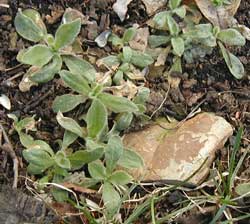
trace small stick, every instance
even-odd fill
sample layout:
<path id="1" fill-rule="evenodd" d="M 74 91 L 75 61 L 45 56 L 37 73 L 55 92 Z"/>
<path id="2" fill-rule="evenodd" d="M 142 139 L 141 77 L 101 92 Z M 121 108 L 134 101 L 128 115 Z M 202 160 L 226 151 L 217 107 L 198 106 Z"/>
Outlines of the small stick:
<path id="1" fill-rule="evenodd" d="M 4 137 L 3 138 L 5 142 L 3 145 L 1 141 L 0 140 L 0 149 L 4 151 L 9 154 L 13 161 L 13 169 L 14 175 L 13 188 L 17 188 L 18 178 L 18 160 L 16 154 L 10 141 L 2 125 L 0 123 L 0 135 Z M 1 137 L 0 139 L 1 140 Z"/>

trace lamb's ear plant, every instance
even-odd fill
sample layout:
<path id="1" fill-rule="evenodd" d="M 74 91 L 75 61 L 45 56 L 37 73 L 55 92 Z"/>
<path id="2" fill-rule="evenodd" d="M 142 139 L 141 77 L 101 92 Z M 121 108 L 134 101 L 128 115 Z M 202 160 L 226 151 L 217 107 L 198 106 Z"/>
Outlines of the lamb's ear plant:
<path id="1" fill-rule="evenodd" d="M 237 29 L 231 28 L 221 30 L 219 27 L 214 27 L 209 23 L 201 24 L 197 24 L 197 21 L 190 20 L 186 10 L 187 6 L 181 5 L 181 0 L 173 0 L 168 3 L 169 9 L 155 15 L 151 24 L 159 35 L 151 35 L 149 38 L 149 43 L 151 47 L 155 48 L 163 45 L 169 47 L 170 45 L 171 53 L 174 55 L 173 60 L 173 64 L 170 71 L 182 72 L 181 63 L 183 57 L 187 63 L 192 63 L 197 59 L 205 57 L 207 54 L 211 54 L 214 48 L 219 47 L 222 53 L 222 55 L 232 75 L 238 79 L 242 78 L 245 74 L 243 66 L 239 59 L 231 53 L 229 51 L 224 45 L 229 46 L 242 46 L 246 43 L 245 39 Z M 176 17 L 179 17 L 177 21 Z"/>
<path id="2" fill-rule="evenodd" d="M 76 67 L 80 69 L 83 67 L 89 71 L 88 78 L 91 78 L 93 66 L 86 61 L 75 56 L 71 50 L 70 46 L 76 39 L 80 31 L 81 25 L 81 19 L 69 16 L 70 11 L 66 11 L 63 17 L 62 23 L 58 28 L 54 36 L 48 33 L 45 25 L 39 13 L 32 9 L 26 9 L 17 13 L 14 23 L 17 31 L 19 35 L 28 40 L 35 43 L 35 45 L 20 51 L 17 56 L 18 61 L 24 64 L 31 65 L 33 69 L 30 69 L 29 75 L 25 77 L 35 83 L 42 83 L 47 82 L 53 79 L 56 73 L 58 73 L 61 69 L 63 61 L 70 70 Z M 68 54 L 67 58 L 62 57 Z"/>

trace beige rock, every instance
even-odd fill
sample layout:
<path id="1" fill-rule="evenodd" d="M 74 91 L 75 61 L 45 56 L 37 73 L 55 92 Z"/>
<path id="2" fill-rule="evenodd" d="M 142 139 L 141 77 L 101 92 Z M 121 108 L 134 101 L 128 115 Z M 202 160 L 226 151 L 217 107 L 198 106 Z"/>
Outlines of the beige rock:
<path id="1" fill-rule="evenodd" d="M 149 15 L 151 15 L 166 4 L 167 2 L 167 0 L 142 0 L 142 1 L 146 7 L 146 10 Z"/>
<path id="2" fill-rule="evenodd" d="M 153 125 L 142 131 L 128 134 L 124 138 L 124 144 L 130 148 L 132 148 L 140 154 L 144 160 L 146 166 L 142 169 L 134 170 L 131 174 L 137 179 L 146 181 L 167 180 L 171 180 L 184 181 L 200 168 L 206 159 L 208 159 L 202 167 L 188 182 L 195 184 L 201 183 L 207 175 L 215 156 L 215 152 L 222 147 L 233 132 L 231 125 L 223 118 L 210 113 L 202 113 L 185 122 L 180 128 L 170 130 L 171 125 L 166 122 L 159 125 Z"/>

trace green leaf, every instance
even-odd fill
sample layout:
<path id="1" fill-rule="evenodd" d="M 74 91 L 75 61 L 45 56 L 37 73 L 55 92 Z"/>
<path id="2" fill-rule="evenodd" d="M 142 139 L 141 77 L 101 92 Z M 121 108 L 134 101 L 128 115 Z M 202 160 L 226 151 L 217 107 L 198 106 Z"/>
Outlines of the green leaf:
<path id="1" fill-rule="evenodd" d="M 61 150 L 64 150 L 68 148 L 68 146 L 72 144 L 78 137 L 75 133 L 71 132 L 72 131 L 65 130 L 63 138 L 62 147 L 61 145 Z"/>
<path id="2" fill-rule="evenodd" d="M 121 203 L 121 199 L 119 194 L 109 182 L 105 182 L 103 186 L 102 193 L 102 197 L 104 202 L 104 206 L 106 207 L 108 214 L 109 218 L 112 218 L 117 212 L 119 208 Z"/>
<path id="3" fill-rule="evenodd" d="M 30 130 L 32 131 L 36 131 L 36 130 L 35 126 L 36 122 L 33 116 L 31 117 L 26 117 L 15 124 L 15 128 L 17 132 L 20 132 L 22 130 L 26 130 L 26 131 Z"/>
<path id="4" fill-rule="evenodd" d="M 231 53 L 225 48 L 221 42 L 219 42 L 219 45 L 224 59 L 232 75 L 234 75 L 235 78 L 240 79 L 245 75 L 245 72 L 244 67 L 241 62 L 236 56 Z"/>
<path id="5" fill-rule="evenodd" d="M 121 131 L 122 131 L 128 128 L 130 125 L 133 119 L 133 114 L 131 113 L 122 113 L 118 115 L 116 122 L 115 129 L 120 132 Z"/>
<path id="6" fill-rule="evenodd" d="M 137 32 L 136 28 L 132 27 L 130 28 L 129 28 L 126 30 L 125 31 L 123 35 L 123 43 L 127 43 L 132 40 L 135 36 L 136 34 L 136 30 Z"/>
<path id="7" fill-rule="evenodd" d="M 155 48 L 167 43 L 170 41 L 170 36 L 156 35 L 150 35 L 148 41 L 149 41 L 149 45 L 153 48 Z"/>
<path id="8" fill-rule="evenodd" d="M 115 85 L 119 85 L 117 86 L 122 85 L 123 77 L 124 73 L 123 75 L 123 71 L 119 70 L 114 74 L 113 81 L 115 84 Z"/>
<path id="9" fill-rule="evenodd" d="M 114 34 L 111 34 L 108 40 L 109 41 L 113 42 L 112 43 L 112 45 L 116 46 L 120 46 L 118 45 L 122 46 L 123 44 L 123 40 L 121 38 Z"/>
<path id="10" fill-rule="evenodd" d="M 57 114 L 56 118 L 59 124 L 65 129 L 69 131 L 74 133 L 80 137 L 84 137 L 83 135 L 83 131 L 82 129 L 76 121 L 71 118 L 67 117 L 64 117 L 62 113 L 59 111 Z"/>
<path id="11" fill-rule="evenodd" d="M 185 6 L 180 6 L 182 7 L 175 8 L 173 11 L 173 13 L 177 14 L 180 18 L 184 19 L 186 15 L 186 10 Z"/>
<path id="12" fill-rule="evenodd" d="M 104 150 L 103 148 L 95 148 L 97 149 L 89 150 L 79 150 L 73 153 L 72 155 L 68 156 L 68 158 L 70 161 L 72 165 L 72 168 L 77 169 L 81 168 L 84 164 L 86 164 L 90 163 L 99 159 L 103 156 Z"/>
<path id="13" fill-rule="evenodd" d="M 121 157 L 123 153 L 123 146 L 121 138 L 118 136 L 111 136 L 108 141 L 108 143 L 105 149 L 105 160 L 108 174 L 109 173 L 111 173 L 115 168 L 118 161 Z"/>
<path id="14" fill-rule="evenodd" d="M 47 169 L 42 166 L 38 166 L 34 164 L 30 163 L 27 168 L 27 172 L 32 175 L 38 175 L 43 173 L 43 172 Z"/>
<path id="15" fill-rule="evenodd" d="M 68 23 L 73 21 L 79 18 L 79 19 L 83 19 L 84 17 L 84 15 L 79 11 L 75 9 L 70 8 L 66 8 L 66 9 L 63 15 L 62 22 L 64 23 Z"/>
<path id="16" fill-rule="evenodd" d="M 175 35 L 174 36 L 179 34 L 180 30 L 180 29 L 177 23 L 171 15 L 168 15 L 167 18 L 167 22 L 168 28 L 170 32 L 171 35 Z"/>
<path id="17" fill-rule="evenodd" d="M 147 66 L 152 64 L 154 61 L 154 60 L 150 54 L 149 56 L 149 54 L 138 51 L 132 50 L 132 56 L 130 61 L 132 64 L 141 68 L 143 68 Z"/>
<path id="18" fill-rule="evenodd" d="M 27 148 L 31 147 L 34 143 L 34 141 L 33 137 L 25 133 L 21 132 L 19 132 L 19 138 L 22 145 Z"/>
<path id="19" fill-rule="evenodd" d="M 131 101 L 124 97 L 115 96 L 107 93 L 100 93 L 98 97 L 100 100 L 107 108 L 116 113 L 127 112 L 134 112 L 138 111 L 138 109 L 136 105 Z"/>
<path id="20" fill-rule="evenodd" d="M 248 194 L 247 197 L 250 197 L 250 183 L 241 183 L 243 184 L 238 184 L 240 185 L 236 186 L 235 190 L 237 194 L 241 196 L 247 194 Z"/>
<path id="21" fill-rule="evenodd" d="M 118 165 L 122 166 L 122 167 L 130 169 L 135 168 L 139 168 L 144 166 L 144 164 L 143 160 L 140 156 L 139 154 L 134 151 L 126 149 L 124 149 L 121 157 L 118 162 Z"/>
<path id="22" fill-rule="evenodd" d="M 85 96 L 81 95 L 67 94 L 65 94 L 61 96 L 57 96 L 53 102 L 52 109 L 56 112 L 61 111 L 62 113 L 67 112 L 72 110 L 77 106 L 82 103 L 83 103 L 88 99 Z"/>
<path id="23" fill-rule="evenodd" d="M 173 37 L 172 39 L 171 37 L 171 42 L 173 49 L 174 54 L 180 57 L 183 55 L 185 47 L 184 44 L 184 40 L 180 37 Z"/>
<path id="24" fill-rule="evenodd" d="M 109 177 L 108 181 L 115 185 L 125 185 L 129 183 L 133 180 L 133 177 L 126 172 L 124 171 L 116 171 Z"/>
<path id="25" fill-rule="evenodd" d="M 71 167 L 70 161 L 66 156 L 65 152 L 61 150 L 57 152 L 55 156 L 55 161 L 58 166 L 64 169 L 70 169 Z"/>
<path id="26" fill-rule="evenodd" d="M 108 116 L 107 111 L 105 107 L 101 101 L 97 99 L 94 99 L 89 109 L 88 110 L 86 118 L 88 135 L 89 137 L 94 138 L 98 137 L 103 131 L 104 130 L 108 123 L 107 118 Z"/>
<path id="27" fill-rule="evenodd" d="M 159 13 L 158 13 L 153 17 L 153 21 L 155 24 L 155 28 L 163 30 L 167 30 L 168 25 L 167 24 L 167 17 L 169 16 L 170 12 L 168 11 L 163 11 Z"/>
<path id="28" fill-rule="evenodd" d="M 39 149 L 32 147 L 25 150 L 23 150 L 23 155 L 24 159 L 30 163 L 34 164 L 34 165 L 38 166 L 44 170 L 48 168 L 54 164 L 54 159 L 50 156 L 48 152 L 42 149 Z"/>
<path id="29" fill-rule="evenodd" d="M 174 56 L 173 63 L 169 72 L 171 74 L 173 72 L 183 73 L 182 72 L 181 58 L 176 56 L 175 58 Z"/>
<path id="30" fill-rule="evenodd" d="M 88 84 L 87 80 L 82 77 L 81 75 L 77 74 L 72 74 L 71 72 L 64 70 L 63 70 L 59 72 L 59 73 L 61 77 L 67 86 L 71 88 L 73 90 L 79 93 L 86 95 L 88 95 L 91 90 L 91 89 Z"/>
<path id="31" fill-rule="evenodd" d="M 21 35 L 24 38 L 31 41 L 36 42 L 37 42 L 43 39 L 44 35 L 44 30 L 40 27 L 36 23 L 38 17 L 37 15 L 35 21 L 33 16 L 31 17 L 24 14 L 25 10 L 24 12 L 18 12 L 15 18 L 14 23 L 16 30 L 20 36 Z M 40 16 L 39 13 L 38 15 Z"/>
<path id="32" fill-rule="evenodd" d="M 171 10 L 172 8 L 172 10 L 177 8 L 180 4 L 182 0 L 169 0 L 169 6 Z"/>
<path id="33" fill-rule="evenodd" d="M 103 65 L 109 68 L 110 68 L 114 67 L 119 66 L 120 62 L 119 58 L 118 57 L 113 55 L 109 55 L 109 56 L 99 59 L 97 63 L 98 66 Z"/>
<path id="34" fill-rule="evenodd" d="M 65 55 L 64 57 L 63 55 L 63 60 L 70 71 L 71 73 L 80 75 L 84 78 L 88 80 L 90 82 L 94 82 L 95 80 L 96 71 L 94 67 L 88 62 L 87 61 L 74 56 L 69 55 Z"/>
<path id="35" fill-rule="evenodd" d="M 52 59 L 52 62 L 42 67 L 42 68 L 35 72 L 30 76 L 30 80 L 37 83 L 44 83 L 49 81 L 53 79 L 55 74 L 59 72 L 61 70 L 62 64 L 62 60 L 60 56 L 56 55 L 54 55 Z"/>
<path id="36" fill-rule="evenodd" d="M 231 45 L 244 46 L 246 44 L 246 40 L 245 40 L 244 36 L 242 36 L 240 32 L 235 29 L 229 28 L 230 29 L 221 30 L 218 34 L 217 38 L 227 45 Z"/>
<path id="37" fill-rule="evenodd" d="M 40 67 L 41 67 L 46 64 L 52 59 L 53 55 L 53 53 L 50 48 L 49 48 L 45 45 L 38 44 L 38 45 L 33 46 L 23 51 L 20 51 L 17 56 L 17 60 L 22 63 L 30 65 L 34 65 Z"/>
<path id="38" fill-rule="evenodd" d="M 97 180 L 103 180 L 105 179 L 107 175 L 106 173 L 106 169 L 101 161 L 95 161 L 88 164 L 88 169 L 91 176 L 93 178 Z"/>
<path id="39" fill-rule="evenodd" d="M 81 25 L 81 21 L 80 19 L 76 19 L 75 21 L 68 23 L 60 25 L 56 32 L 55 37 L 55 42 L 54 47 L 56 50 L 60 50 L 59 49 L 67 46 L 68 45 L 72 44 L 75 39 L 80 31 Z"/>
<path id="40" fill-rule="evenodd" d="M 131 48 L 126 46 L 127 47 L 123 47 L 123 62 L 125 62 L 129 63 L 131 60 L 133 53 L 132 49 Z"/>
<path id="41" fill-rule="evenodd" d="M 134 103 L 139 104 L 145 104 L 146 102 L 147 101 L 148 101 L 150 94 L 150 89 L 146 87 L 143 87 L 139 88 L 138 92 L 134 99 L 133 100 Z"/>

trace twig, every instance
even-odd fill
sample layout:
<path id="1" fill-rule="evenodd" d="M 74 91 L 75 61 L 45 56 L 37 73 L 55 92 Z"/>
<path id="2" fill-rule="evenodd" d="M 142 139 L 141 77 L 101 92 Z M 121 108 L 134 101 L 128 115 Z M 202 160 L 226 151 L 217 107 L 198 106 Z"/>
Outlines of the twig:
<path id="1" fill-rule="evenodd" d="M 4 151 L 9 154 L 13 161 L 13 169 L 14 175 L 13 188 L 17 188 L 18 178 L 18 160 L 16 154 L 10 141 L 2 125 L 0 123 L 0 132 L 3 137 L 3 138 L 5 142 L 3 145 L 1 140 L 0 143 L 0 149 Z"/>

